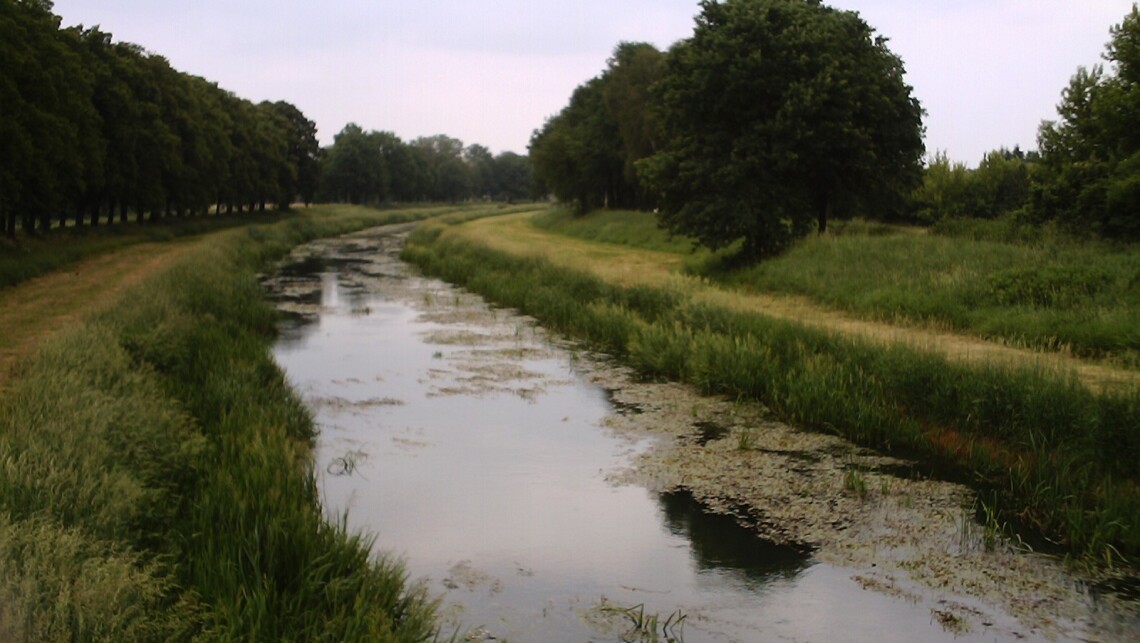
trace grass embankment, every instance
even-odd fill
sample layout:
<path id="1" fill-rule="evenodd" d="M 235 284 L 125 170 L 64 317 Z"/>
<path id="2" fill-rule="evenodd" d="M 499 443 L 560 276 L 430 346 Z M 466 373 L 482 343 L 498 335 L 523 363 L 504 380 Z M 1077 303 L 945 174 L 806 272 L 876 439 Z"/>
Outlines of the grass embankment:
<path id="1" fill-rule="evenodd" d="M 913 454 L 957 467 L 976 479 L 993 514 L 1073 551 L 1112 560 L 1140 555 L 1140 487 L 1135 463 L 1140 460 L 1140 389 L 1095 393 L 1076 379 L 1036 369 L 959 362 L 931 352 L 848 337 L 711 303 L 691 289 L 669 287 L 667 280 L 647 285 L 625 285 L 537 257 L 512 255 L 464 239 L 438 226 L 427 226 L 414 235 L 405 256 L 433 273 L 539 318 L 545 324 L 619 356 L 649 377 L 675 378 L 695 384 L 703 391 L 763 402 L 785 420 L 804 427 L 838 433 L 863 444 Z"/>
<path id="2" fill-rule="evenodd" d="M 744 291 L 802 295 L 818 303 L 868 319 L 953 330 L 1032 349 L 1062 350 L 1132 368 L 1140 366 L 1140 248 L 1077 240 L 1057 234 L 1015 235 L 1003 224 L 943 225 L 945 234 L 924 234 L 927 230 L 854 221 L 834 224 L 829 235 L 809 237 L 778 257 L 744 269 L 723 268 L 708 251 L 698 251 L 685 261 L 687 269 Z M 580 218 L 559 209 L 534 218 L 536 227 L 579 238 L 683 254 L 692 247 L 689 240 L 671 238 L 656 226 L 653 214 L 633 212 L 598 212 Z"/>
<path id="3" fill-rule="evenodd" d="M 372 555 L 370 541 L 324 519 L 307 450 L 315 430 L 311 416 L 284 379 L 268 352 L 277 314 L 265 301 L 254 272 L 302 241 L 379 224 L 421 218 L 433 211 L 376 212 L 359 208 L 316 208 L 273 224 L 256 225 L 209 237 L 178 263 L 140 283 L 82 325 L 43 342 L 36 354 L 20 363 L 0 407 L 0 639 L 7 641 L 326 640 L 419 641 L 433 636 L 433 604 L 420 588 L 409 587 L 399 563 Z"/>
<path id="4" fill-rule="evenodd" d="M 111 225 L 57 228 L 48 233 L 20 234 L 15 241 L 0 237 L 0 289 L 7 288 L 37 276 L 61 269 L 87 258 L 119 252 L 129 247 L 147 243 L 165 243 L 173 240 L 189 238 L 229 228 L 238 228 L 277 221 L 283 217 L 302 216 L 297 212 L 244 213 L 240 215 L 214 215 L 202 217 L 166 218 L 156 221 L 118 223 Z"/>

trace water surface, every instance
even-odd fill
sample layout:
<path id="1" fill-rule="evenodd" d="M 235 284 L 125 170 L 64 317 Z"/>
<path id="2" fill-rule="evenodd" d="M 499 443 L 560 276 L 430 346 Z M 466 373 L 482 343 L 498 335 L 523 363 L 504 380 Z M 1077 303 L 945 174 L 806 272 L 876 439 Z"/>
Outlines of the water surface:
<path id="1" fill-rule="evenodd" d="M 616 486 L 606 479 L 648 443 L 607 429 L 606 419 L 621 411 L 578 368 L 586 356 L 572 345 L 552 340 L 529 319 L 488 307 L 479 298 L 416 274 L 394 258 L 400 240 L 378 233 L 308 246 L 279 275 L 273 286 L 282 309 L 295 313 L 284 325 L 274 354 L 316 414 L 321 429 L 315 456 L 327 509 L 333 516 L 347 511 L 349 526 L 375 534 L 379 548 L 403 557 L 411 574 L 442 598 L 447 627 L 461 627 L 474 640 L 546 641 L 639 640 L 633 615 L 658 615 L 660 622 L 684 615 L 683 625 L 664 633 L 685 641 L 857 641 L 996 640 L 994 631 L 957 632 L 943 627 L 932 609 L 862 588 L 847 570 L 817 563 L 806 551 L 765 542 L 731 517 L 709 513 L 686 492 L 656 493 L 637 486 Z"/>

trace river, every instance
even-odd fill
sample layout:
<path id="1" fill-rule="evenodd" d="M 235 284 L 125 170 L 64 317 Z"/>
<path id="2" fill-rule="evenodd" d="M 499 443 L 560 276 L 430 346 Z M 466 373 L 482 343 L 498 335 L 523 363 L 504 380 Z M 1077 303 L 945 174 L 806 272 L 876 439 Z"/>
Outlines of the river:
<path id="1" fill-rule="evenodd" d="M 980 592 L 938 591 L 902 575 L 897 557 L 883 559 L 883 569 L 860 554 L 842 555 L 830 536 L 812 540 L 801 525 L 787 531 L 755 523 L 755 513 L 731 503 L 709 503 L 708 479 L 687 469 L 700 453 L 724 464 L 745 450 L 733 426 L 772 424 L 668 384 L 643 384 L 606 359 L 549 334 L 528 317 L 487 305 L 481 298 L 420 274 L 397 259 L 405 228 L 395 226 L 313 243 L 296 250 L 267 283 L 279 308 L 287 314 L 273 353 L 316 416 L 320 429 L 314 456 L 329 517 L 346 514 L 349 527 L 375 534 L 378 549 L 403 559 L 411 576 L 440 598 L 444 639 L 457 631 L 461 640 L 558 641 L 944 641 L 1045 640 L 1115 631 L 1098 623 L 1086 591 L 1067 581 L 1065 609 L 1044 623 Z M 885 511 L 863 497 L 833 504 L 825 529 L 857 534 L 861 518 Z M 857 457 L 868 461 L 861 483 L 887 496 L 895 482 L 877 482 L 876 456 L 826 440 L 817 453 L 843 451 L 837 467 L 851 467 Z M 781 458 L 772 485 L 800 471 L 833 465 L 819 457 Z M 979 527 L 959 524 L 958 556 L 977 548 Z M 930 502 L 961 503 L 958 491 L 938 492 Z M 788 455 L 810 452 L 790 447 L 752 450 Z M 685 460 L 685 466 L 665 466 L 671 458 Z"/>

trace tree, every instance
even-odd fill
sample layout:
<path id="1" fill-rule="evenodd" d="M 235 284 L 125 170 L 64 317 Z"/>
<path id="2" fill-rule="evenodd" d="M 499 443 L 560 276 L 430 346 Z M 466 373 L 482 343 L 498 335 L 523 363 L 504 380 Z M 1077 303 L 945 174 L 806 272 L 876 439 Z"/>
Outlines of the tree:
<path id="1" fill-rule="evenodd" d="M 388 197 L 389 179 L 381 148 L 375 139 L 375 133 L 365 133 L 361 127 L 354 123 L 349 123 L 334 138 L 334 144 L 328 151 L 323 165 L 321 187 L 324 200 L 354 203 L 381 203 Z"/>
<path id="2" fill-rule="evenodd" d="M 604 78 L 595 78 L 576 88 L 568 105 L 531 137 L 530 152 L 536 176 L 561 201 L 574 204 L 579 212 L 587 212 L 598 207 L 608 207 L 622 204 L 627 192 L 623 177 L 623 158 L 617 126 L 605 105 Z"/>
<path id="3" fill-rule="evenodd" d="M 477 198 L 490 198 L 494 190 L 494 157 L 486 146 L 477 144 L 471 144 L 463 150 L 463 159 L 466 165 L 470 181 L 472 194 Z"/>
<path id="4" fill-rule="evenodd" d="M 833 213 L 847 214 L 899 208 L 919 181 L 923 146 L 922 110 L 903 79 L 903 63 L 856 13 L 833 9 L 811 0 L 703 0 L 693 37 L 674 46 L 667 56 L 665 75 L 658 85 L 663 123 L 668 142 L 662 151 L 638 163 L 639 173 L 660 199 L 661 222 L 673 232 L 692 236 L 715 249 L 743 239 L 743 252 L 753 256 L 780 249 L 795 236 L 815 228 L 822 232 Z"/>
<path id="5" fill-rule="evenodd" d="M 574 204 L 580 213 L 599 207 L 642 207 L 646 202 L 635 169 L 635 163 L 657 149 L 659 129 L 649 90 L 662 73 L 662 54 L 651 45 L 644 43 L 620 43 L 616 49 L 606 71 L 576 88 L 567 106 L 531 136 L 530 151 L 536 181 L 547 188 L 561 201 Z"/>
<path id="6" fill-rule="evenodd" d="M 1135 4 L 1122 23 L 1111 29 L 1111 38 L 1105 57 L 1113 66 L 1108 73 L 1099 64 L 1091 69 L 1079 68 L 1064 91 L 1058 109 L 1060 120 L 1043 122 L 1038 133 L 1041 162 L 1032 175 L 1031 212 L 1038 220 L 1055 220 L 1074 230 L 1092 231 L 1106 237 L 1133 240 L 1140 239 L 1140 11 Z"/>
<path id="7" fill-rule="evenodd" d="M 655 101 L 651 93 L 652 88 L 664 74 L 665 55 L 649 43 L 622 42 L 616 49 L 606 72 L 603 91 L 606 108 L 620 135 L 623 176 L 639 207 L 644 205 L 646 200 L 636 172 L 636 162 L 655 153 L 663 140 Z"/>
<path id="8" fill-rule="evenodd" d="M 512 201 L 525 199 L 533 195 L 533 171 L 528 157 L 511 152 L 502 152 L 494 158 L 494 176 L 493 181 L 495 198 L 506 201 Z"/>
<path id="9" fill-rule="evenodd" d="M 434 201 L 460 201 L 470 196 L 472 183 L 468 167 L 463 158 L 464 146 L 463 141 L 444 135 L 436 135 L 427 137 L 419 137 L 411 142 L 411 147 L 417 151 L 423 164 L 427 200 Z"/>
<path id="10" fill-rule="evenodd" d="M 288 165 L 295 176 L 286 175 L 281 177 L 282 197 L 288 199 L 282 204 L 286 206 L 298 197 L 307 205 L 314 199 L 319 179 L 319 167 L 318 158 L 320 151 L 315 122 L 310 121 L 296 106 L 284 101 L 273 102 L 273 107 L 284 120 L 288 145 Z"/>

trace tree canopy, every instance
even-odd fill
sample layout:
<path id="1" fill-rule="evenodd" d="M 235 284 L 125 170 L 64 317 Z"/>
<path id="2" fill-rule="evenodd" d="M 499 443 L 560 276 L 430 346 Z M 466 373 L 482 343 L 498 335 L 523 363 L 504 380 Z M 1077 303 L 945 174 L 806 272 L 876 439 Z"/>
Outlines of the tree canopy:
<path id="1" fill-rule="evenodd" d="M 650 44 L 625 42 L 618 45 L 605 73 L 577 87 L 568 105 L 532 136 L 530 148 L 536 179 L 561 201 L 574 204 L 582 212 L 599 207 L 642 207 L 648 203 L 635 169 L 635 163 L 656 150 L 660 136 L 649 90 L 659 79 L 663 70 L 663 54 Z"/>
<path id="2" fill-rule="evenodd" d="M 822 231 L 831 215 L 898 207 L 919 181 L 923 150 L 922 110 L 903 78 L 903 63 L 856 13 L 832 9 L 812 0 L 704 0 L 691 38 L 675 45 L 667 56 L 665 73 L 657 88 L 666 143 L 662 151 L 638 163 L 642 177 L 660 199 L 661 222 L 673 232 L 692 236 L 714 249 L 743 239 L 745 252 L 755 255 L 780 248 L 796 235 L 816 227 Z"/>
<path id="3" fill-rule="evenodd" d="M 48 229 L 55 219 L 79 224 L 126 218 L 131 211 L 139 218 L 203 213 L 214 203 L 227 209 L 264 208 L 267 202 L 285 206 L 297 198 L 310 201 L 316 188 L 318 147 L 315 126 L 299 109 L 285 102 L 253 104 L 201 78 L 174 70 L 165 59 L 132 44 L 113 42 L 111 35 L 96 28 L 62 28 L 48 0 L 0 0 L 0 104 L 3 108 L 0 131 L 0 221 L 7 236 L 14 235 L 19 221 L 25 230 Z"/>
<path id="4" fill-rule="evenodd" d="M 1073 229 L 1090 230 L 1106 237 L 1140 240 L 1140 10 L 1134 5 L 1121 23 L 1113 28 L 1105 56 L 1111 66 L 1107 72 L 1101 65 L 1079 69 L 1063 92 L 1058 109 L 1060 120 L 1042 123 L 1038 137 L 1041 159 L 1035 171 L 1031 200 L 1032 212 L 1040 220 L 1055 220 Z"/>

